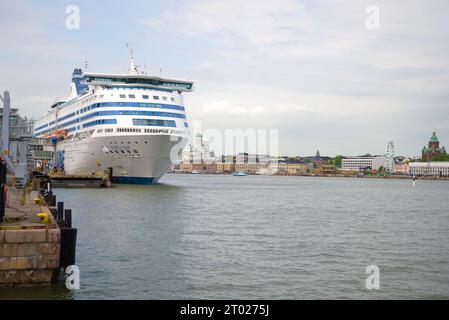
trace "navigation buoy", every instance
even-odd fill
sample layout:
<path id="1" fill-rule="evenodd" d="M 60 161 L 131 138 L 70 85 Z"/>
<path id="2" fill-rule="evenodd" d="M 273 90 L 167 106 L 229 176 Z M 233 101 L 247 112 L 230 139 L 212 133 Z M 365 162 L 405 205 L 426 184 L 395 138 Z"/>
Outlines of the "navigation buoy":
<path id="1" fill-rule="evenodd" d="M 412 181 L 412 186 L 415 187 L 416 185 L 416 178 L 417 180 L 416 176 L 413 176 Z"/>

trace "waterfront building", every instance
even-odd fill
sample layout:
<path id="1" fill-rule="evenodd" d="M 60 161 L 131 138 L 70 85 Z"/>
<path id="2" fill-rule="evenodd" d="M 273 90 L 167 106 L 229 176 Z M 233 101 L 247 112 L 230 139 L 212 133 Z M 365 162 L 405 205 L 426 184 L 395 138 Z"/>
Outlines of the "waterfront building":
<path id="1" fill-rule="evenodd" d="M 184 162 L 180 164 L 180 170 L 184 172 L 188 172 L 211 173 L 216 173 L 217 171 L 217 164 L 214 162 L 210 162 L 206 163 L 204 162 L 200 163 Z"/>
<path id="2" fill-rule="evenodd" d="M 236 156 L 236 163 L 248 163 L 249 159 L 249 154 L 247 153 L 238 153 Z"/>
<path id="3" fill-rule="evenodd" d="M 314 173 L 317 174 L 322 174 L 326 175 L 331 174 L 336 174 L 337 172 L 337 171 L 336 167 L 332 164 L 321 164 L 323 165 L 316 166 L 314 170 Z"/>
<path id="4" fill-rule="evenodd" d="M 300 175 L 309 174 L 313 172 L 313 164 L 311 163 L 273 163 L 275 164 L 270 164 L 270 170 L 271 172 L 275 172 L 280 175 Z"/>
<path id="5" fill-rule="evenodd" d="M 27 154 L 28 162 L 28 170 L 31 171 L 37 170 L 45 173 L 52 168 L 55 151 L 55 145 L 51 143 L 50 139 L 32 138 L 28 140 L 28 156 Z"/>
<path id="6" fill-rule="evenodd" d="M 430 139 L 428 143 L 428 146 L 424 146 L 422 150 L 422 160 L 427 161 L 431 161 L 436 157 L 442 155 L 447 155 L 445 147 L 440 147 L 439 141 L 436 135 L 436 132 L 433 132 L 433 134 Z"/>
<path id="7" fill-rule="evenodd" d="M 413 162 L 409 163 L 408 168 L 409 166 L 409 174 L 418 176 L 422 175 L 441 176 L 449 176 L 449 162 L 438 162 L 434 161 L 436 162 Z"/>
<path id="8" fill-rule="evenodd" d="M 199 132 L 190 144 L 185 147 L 182 153 L 182 161 L 185 162 L 198 163 L 207 162 L 211 162 L 215 161 L 213 152 L 211 152 L 208 144 L 204 142 L 203 137 Z"/>
<path id="9" fill-rule="evenodd" d="M 188 162 L 181 162 L 179 166 L 179 170 L 186 172 L 191 172 L 193 169 L 193 163 L 186 161 Z"/>
<path id="10" fill-rule="evenodd" d="M 363 156 L 351 157 L 346 157 L 342 159 L 342 165 L 341 169 L 347 171 L 376 171 L 385 164 L 386 160 L 386 156 L 376 156 L 367 155 Z"/>
<path id="11" fill-rule="evenodd" d="M 227 173 L 234 172 L 235 170 L 235 163 L 231 162 L 219 162 L 217 163 L 216 164 L 216 169 L 217 173 Z"/>
<path id="12" fill-rule="evenodd" d="M 215 162 L 207 162 L 209 163 L 205 163 L 205 170 L 203 170 L 207 173 L 216 173 L 217 171 L 217 163 Z"/>
<path id="13" fill-rule="evenodd" d="M 296 156 L 292 157 L 286 157 L 279 159 L 279 162 L 282 163 L 301 163 L 310 162 L 312 161 L 308 161 L 307 158 L 302 158 L 299 156 Z"/>
<path id="14" fill-rule="evenodd" d="M 30 163 L 31 159 L 29 140 L 31 139 L 33 127 L 33 122 L 25 117 L 20 116 L 18 108 L 12 108 L 9 112 L 9 139 L 8 144 L 9 144 L 7 152 L 9 158 L 8 163 L 9 163 L 8 168 L 14 176 L 16 185 L 22 186 L 26 185 L 28 169 L 32 167 Z M 4 112 L 4 109 L 0 107 L 0 140 L 2 136 Z"/>
<path id="15" fill-rule="evenodd" d="M 232 163 L 236 163 L 236 157 L 232 155 L 222 155 L 221 160 L 221 162 Z"/>
<path id="16" fill-rule="evenodd" d="M 48 139 L 47 139 L 32 138 L 28 140 L 30 159 L 37 160 L 45 160 L 50 161 L 53 159 L 55 150 L 55 145 L 51 143 L 52 142 Z"/>
<path id="17" fill-rule="evenodd" d="M 299 157 L 299 161 L 302 162 L 311 162 L 317 165 L 327 164 L 331 157 L 325 156 L 321 156 L 320 152 L 318 149 L 315 155 L 316 156 L 313 156 Z"/>
<path id="18" fill-rule="evenodd" d="M 32 121 L 26 118 L 21 116 L 18 109 L 12 108 L 9 115 L 9 123 L 10 139 L 14 139 L 26 137 L 30 137 L 32 133 L 33 128 L 32 127 Z M 1 137 L 3 121 L 3 108 L 0 108 L 0 139 Z"/>
<path id="19" fill-rule="evenodd" d="M 405 175 L 409 173 L 409 167 L 408 163 L 404 162 L 400 163 L 394 163 L 393 166 L 393 172 L 394 174 L 398 174 Z"/>
<path id="20" fill-rule="evenodd" d="M 262 169 L 263 169 L 268 167 L 266 163 L 252 163 L 254 162 L 241 163 L 237 162 L 235 165 L 235 171 L 238 172 L 246 172 L 252 174 L 254 174 Z"/>
<path id="21" fill-rule="evenodd" d="M 237 164 L 238 163 L 258 163 L 259 161 L 259 156 L 254 154 L 244 153 L 238 153 L 235 158 Z"/>
<path id="22" fill-rule="evenodd" d="M 261 163 L 266 163 L 266 164 L 279 162 L 279 158 L 277 157 L 272 156 L 268 155 L 259 155 L 258 157 L 258 161 Z"/>

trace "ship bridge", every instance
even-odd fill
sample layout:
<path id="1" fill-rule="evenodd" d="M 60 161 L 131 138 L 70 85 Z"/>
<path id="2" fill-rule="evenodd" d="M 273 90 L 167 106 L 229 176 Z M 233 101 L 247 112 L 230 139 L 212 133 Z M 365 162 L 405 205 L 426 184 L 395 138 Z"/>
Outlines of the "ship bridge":
<path id="1" fill-rule="evenodd" d="M 93 73 L 83 73 L 83 78 L 82 83 L 86 85 L 98 85 L 110 87 L 111 86 L 136 87 L 156 88 L 160 88 L 174 91 L 185 92 L 189 92 L 193 91 L 193 81 L 185 80 L 179 80 L 146 75 L 130 74 L 115 74 Z"/>

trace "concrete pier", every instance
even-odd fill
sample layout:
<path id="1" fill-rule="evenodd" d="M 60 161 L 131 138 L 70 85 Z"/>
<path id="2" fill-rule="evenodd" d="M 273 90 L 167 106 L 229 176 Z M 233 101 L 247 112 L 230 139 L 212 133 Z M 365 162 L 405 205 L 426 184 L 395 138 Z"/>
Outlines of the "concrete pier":
<path id="1" fill-rule="evenodd" d="M 24 190 L 8 189 L 4 220 L 0 226 L 0 287 L 46 285 L 50 285 L 54 271 L 59 269 L 60 263 L 61 235 L 61 231 L 46 204 L 42 203 L 36 203 L 37 199 L 32 198 L 31 193 Z M 44 213 L 48 215 L 48 221 L 44 222 L 36 215 L 39 213 Z"/>
<path id="2" fill-rule="evenodd" d="M 89 173 L 81 174 L 83 173 L 77 174 L 53 173 L 50 175 L 51 183 L 54 188 L 97 188 L 110 187 L 111 183 L 107 174 L 101 172 L 94 174 Z"/>

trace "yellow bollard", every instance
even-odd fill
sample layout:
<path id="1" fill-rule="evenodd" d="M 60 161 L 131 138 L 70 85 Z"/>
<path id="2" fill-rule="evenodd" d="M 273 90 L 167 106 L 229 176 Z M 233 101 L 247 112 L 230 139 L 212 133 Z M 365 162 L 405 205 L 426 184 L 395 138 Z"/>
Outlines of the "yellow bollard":
<path id="1" fill-rule="evenodd" d="M 44 213 L 39 213 L 38 212 L 37 217 L 41 218 L 41 222 L 44 223 L 48 223 L 49 219 L 49 218 L 48 214 Z"/>

